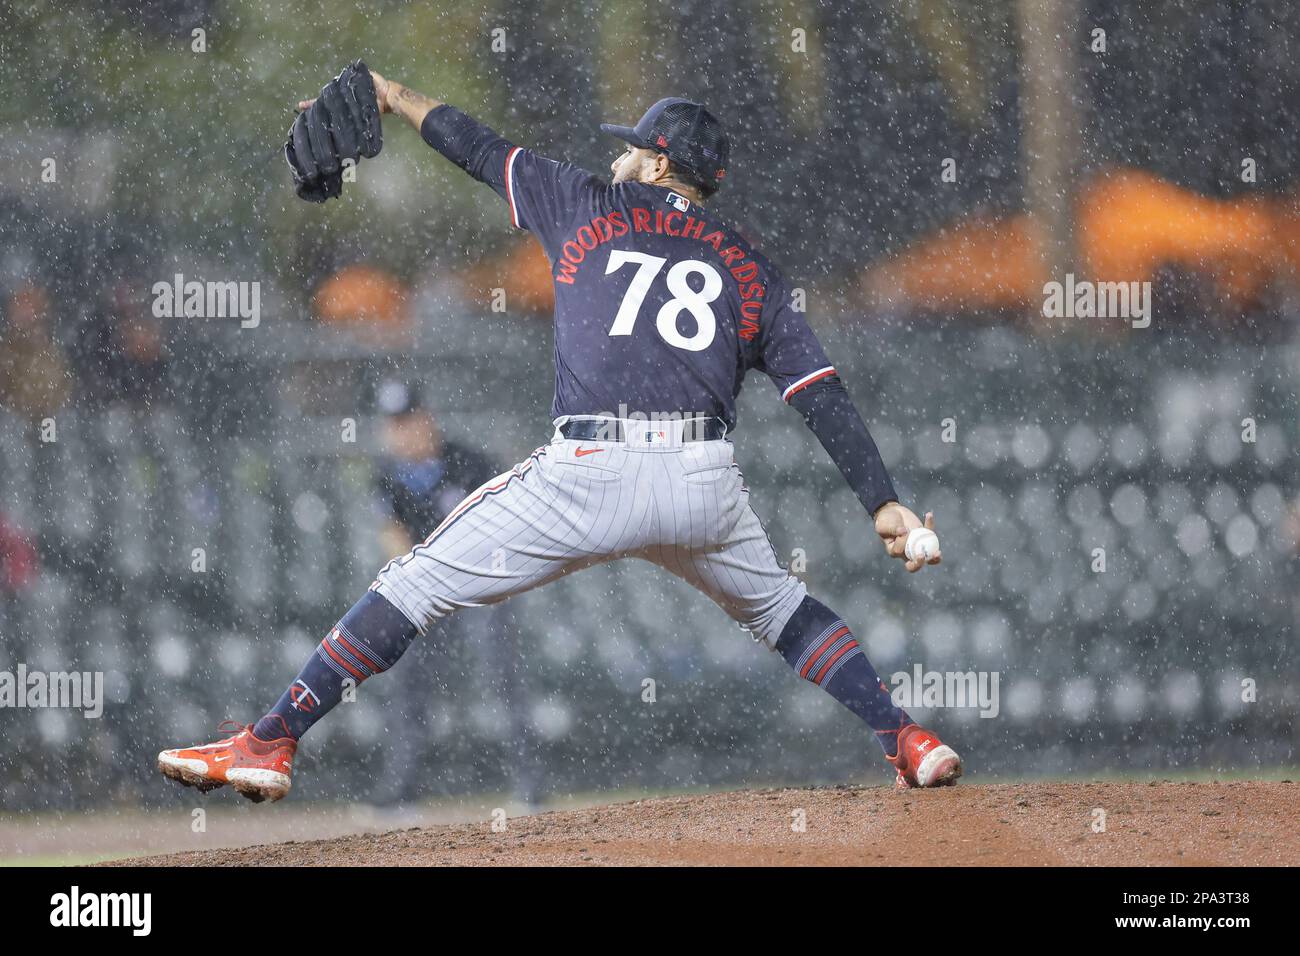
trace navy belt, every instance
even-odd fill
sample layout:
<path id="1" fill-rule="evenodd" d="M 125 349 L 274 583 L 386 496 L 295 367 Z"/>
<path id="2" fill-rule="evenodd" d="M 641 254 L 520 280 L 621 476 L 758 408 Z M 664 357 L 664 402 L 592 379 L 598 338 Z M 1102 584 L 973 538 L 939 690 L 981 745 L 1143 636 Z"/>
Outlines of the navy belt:
<path id="1" fill-rule="evenodd" d="M 625 441 L 625 421 L 616 419 L 582 419 L 567 421 L 558 428 L 563 438 L 583 441 Z M 685 442 L 722 440 L 726 434 L 726 427 L 718 418 L 688 419 L 682 422 L 681 440 Z M 652 421 L 626 423 L 627 429 L 631 430 L 634 438 L 639 432 L 654 433 L 662 428 Z"/>

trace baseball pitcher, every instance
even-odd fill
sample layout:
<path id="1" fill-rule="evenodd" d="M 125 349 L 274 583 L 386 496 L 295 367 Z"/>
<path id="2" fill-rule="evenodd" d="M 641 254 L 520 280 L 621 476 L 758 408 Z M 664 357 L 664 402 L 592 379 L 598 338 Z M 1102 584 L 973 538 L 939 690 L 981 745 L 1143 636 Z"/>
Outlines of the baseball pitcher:
<path id="1" fill-rule="evenodd" d="M 952 784 L 961 773 L 960 757 L 896 706 L 848 625 L 782 566 L 755 512 L 729 438 L 742 379 L 751 368 L 767 375 L 818 438 L 866 510 L 888 553 L 914 572 L 941 559 L 930 513 L 923 522 L 900 502 L 868 430 L 777 268 L 707 206 L 726 173 L 730 144 L 719 121 L 700 104 L 672 97 L 655 103 L 634 126 L 601 126 L 626 145 L 611 165 L 611 180 L 514 144 L 467 114 L 373 73 L 358 60 L 311 101 L 304 101 L 285 149 L 300 196 L 319 203 L 339 194 L 347 164 L 379 152 L 379 114 L 393 113 L 409 122 L 429 146 L 501 196 L 513 226 L 532 232 L 550 260 L 555 293 L 553 436 L 521 463 L 470 493 L 423 541 L 381 569 L 367 593 L 330 630 L 270 712 L 216 743 L 163 751 L 157 760 L 164 775 L 204 790 L 228 784 L 253 801 L 280 800 L 291 788 L 292 759 L 301 736 L 361 682 L 393 666 L 418 635 L 462 608 L 489 605 L 597 563 L 626 558 L 650 562 L 689 582 L 792 667 L 850 709 L 870 727 L 903 788 Z"/>

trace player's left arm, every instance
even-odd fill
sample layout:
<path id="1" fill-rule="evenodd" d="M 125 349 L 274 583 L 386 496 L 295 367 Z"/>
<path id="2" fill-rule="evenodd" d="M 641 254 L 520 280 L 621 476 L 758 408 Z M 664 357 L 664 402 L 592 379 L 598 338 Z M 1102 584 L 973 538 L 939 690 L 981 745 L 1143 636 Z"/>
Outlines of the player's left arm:
<path id="1" fill-rule="evenodd" d="M 910 532 L 918 528 L 934 529 L 933 513 L 926 513 L 924 522 L 910 509 L 901 504 L 882 457 L 859 412 L 817 338 L 800 313 L 791 308 L 783 281 L 776 279 L 768 290 L 776 307 L 764 321 L 758 364 L 782 391 L 783 399 L 799 411 L 808 427 L 815 434 L 874 521 L 875 529 L 890 556 L 903 560 L 908 571 L 915 572 L 926 564 L 938 564 L 942 557 L 940 551 L 910 559 L 905 549 Z"/>
<path id="2" fill-rule="evenodd" d="M 413 125 L 418 131 L 424 118 L 433 109 L 444 104 L 393 81 L 388 80 L 375 71 L 370 69 L 370 74 L 374 84 L 377 103 L 381 113 L 392 113 L 401 116 Z M 308 110 L 316 100 L 300 100 L 297 107 L 301 111 Z"/>
<path id="3" fill-rule="evenodd" d="M 462 110 L 412 90 L 371 70 L 379 110 L 401 116 L 419 132 L 423 141 L 474 178 L 492 187 L 509 205 L 512 226 L 532 231 L 549 251 L 579 207 L 581 195 L 602 185 L 596 176 L 572 164 L 549 159 L 513 143 Z M 312 101 L 299 102 L 299 109 L 310 108 Z"/>

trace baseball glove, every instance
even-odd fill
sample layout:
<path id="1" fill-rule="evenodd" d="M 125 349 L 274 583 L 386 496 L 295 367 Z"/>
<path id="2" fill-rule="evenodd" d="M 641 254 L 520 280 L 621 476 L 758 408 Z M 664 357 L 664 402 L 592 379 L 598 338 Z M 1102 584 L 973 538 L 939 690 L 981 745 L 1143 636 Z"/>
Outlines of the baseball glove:
<path id="1" fill-rule="evenodd" d="M 284 147 L 284 154 L 292 173 L 297 196 L 305 200 L 322 203 L 341 194 L 345 162 L 374 157 L 382 148 L 380 113 L 373 79 L 364 62 L 358 60 L 325 85 L 311 106 L 296 117 Z"/>

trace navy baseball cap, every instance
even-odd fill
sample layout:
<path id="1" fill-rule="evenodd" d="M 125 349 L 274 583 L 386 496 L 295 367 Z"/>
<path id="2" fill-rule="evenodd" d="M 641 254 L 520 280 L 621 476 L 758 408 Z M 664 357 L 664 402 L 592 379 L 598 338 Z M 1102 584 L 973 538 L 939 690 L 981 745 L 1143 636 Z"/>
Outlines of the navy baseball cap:
<path id="1" fill-rule="evenodd" d="M 602 130 L 620 138 L 636 147 L 655 150 L 709 182 L 717 182 L 723 178 L 729 158 L 730 144 L 720 122 L 703 105 L 681 98 L 671 97 L 660 100 L 650 107 L 634 127 L 601 124 Z"/>

